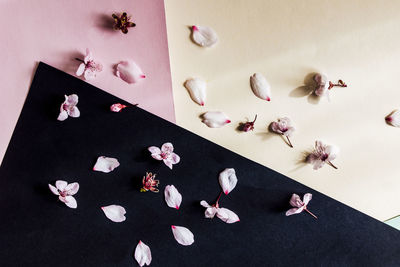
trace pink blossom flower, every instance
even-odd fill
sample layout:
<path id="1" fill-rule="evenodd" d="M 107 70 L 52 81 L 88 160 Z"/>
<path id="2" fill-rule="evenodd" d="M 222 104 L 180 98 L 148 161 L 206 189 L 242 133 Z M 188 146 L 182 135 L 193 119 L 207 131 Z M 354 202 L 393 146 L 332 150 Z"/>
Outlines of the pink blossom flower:
<path id="1" fill-rule="evenodd" d="M 74 195 L 78 192 L 79 188 L 79 184 L 75 182 L 70 184 L 69 184 L 65 181 L 61 180 L 57 180 L 55 184 L 55 186 L 48 184 L 49 188 L 53 194 L 59 196 L 59 200 L 65 203 L 67 207 L 73 208 L 77 208 L 77 204 L 76 199 L 72 196 Z"/>
<path id="2" fill-rule="evenodd" d="M 295 207 L 290 209 L 286 212 L 286 216 L 288 216 L 301 213 L 303 210 L 307 212 L 312 216 L 317 219 L 317 217 L 307 209 L 307 206 L 309 202 L 310 202 L 312 198 L 312 194 L 308 193 L 303 196 L 303 202 L 297 194 L 293 194 L 289 202 L 292 207 Z"/>
<path id="3" fill-rule="evenodd" d="M 57 120 L 62 121 L 63 121 L 68 118 L 68 116 L 75 118 L 79 117 L 80 116 L 80 112 L 78 108 L 76 106 L 78 102 L 78 96 L 75 94 L 74 94 L 67 96 L 66 94 L 65 97 L 65 101 L 61 104 L 60 108 L 60 112 L 58 117 Z"/>
<path id="4" fill-rule="evenodd" d="M 323 74 L 318 73 L 314 76 L 314 80 L 316 83 L 316 87 L 314 91 L 314 94 L 318 96 L 325 96 L 325 95 L 329 97 L 329 90 L 333 88 L 334 87 L 347 87 L 347 85 L 341 80 L 338 81 L 338 83 L 333 83 L 330 81 L 328 81 L 327 77 Z"/>
<path id="5" fill-rule="evenodd" d="M 333 168 L 337 169 L 337 168 L 331 161 L 335 159 L 338 156 L 339 152 L 339 148 L 333 145 L 327 145 L 322 142 L 317 140 L 315 143 L 315 147 L 314 151 L 307 156 L 307 162 L 313 165 L 313 168 L 316 170 L 320 168 L 326 163 L 333 167 Z"/>
<path id="6" fill-rule="evenodd" d="M 280 134 L 286 137 L 288 142 L 289 147 L 293 147 L 292 142 L 291 144 L 290 138 L 295 130 L 294 126 L 292 124 L 291 120 L 287 117 L 282 117 L 284 118 L 279 118 L 278 120 L 271 123 L 270 125 L 270 129 L 274 132 L 278 134 Z"/>
<path id="7" fill-rule="evenodd" d="M 157 193 L 160 191 L 155 187 L 158 187 L 159 183 L 159 180 L 155 180 L 154 177 L 155 179 L 156 174 L 148 173 L 146 171 L 146 175 L 143 178 L 142 182 L 143 186 L 140 191 L 143 192 L 151 191 Z"/>
<path id="8" fill-rule="evenodd" d="M 81 62 L 82 62 L 76 72 L 76 75 L 79 76 L 84 75 L 85 80 L 91 80 L 95 78 L 96 78 L 97 73 L 102 71 L 103 67 L 101 63 L 95 62 L 93 59 L 92 54 L 89 49 L 86 49 L 86 55 L 83 60 L 77 58 L 75 59 Z"/>
<path id="9" fill-rule="evenodd" d="M 161 160 L 171 169 L 172 169 L 174 164 L 176 164 L 180 162 L 180 158 L 177 154 L 173 153 L 174 148 L 172 144 L 168 142 L 169 143 L 164 143 L 160 150 L 158 147 L 152 146 L 147 149 L 151 152 L 151 156 L 155 159 L 157 160 Z"/>
<path id="10" fill-rule="evenodd" d="M 240 221 L 240 220 L 236 213 L 228 209 L 220 207 L 219 204 L 219 200 L 222 194 L 222 191 L 215 204 L 211 205 L 209 205 L 206 201 L 202 200 L 200 203 L 200 205 L 206 208 L 205 215 L 206 218 L 214 218 L 215 215 L 220 219 L 226 223 L 235 223 Z"/>

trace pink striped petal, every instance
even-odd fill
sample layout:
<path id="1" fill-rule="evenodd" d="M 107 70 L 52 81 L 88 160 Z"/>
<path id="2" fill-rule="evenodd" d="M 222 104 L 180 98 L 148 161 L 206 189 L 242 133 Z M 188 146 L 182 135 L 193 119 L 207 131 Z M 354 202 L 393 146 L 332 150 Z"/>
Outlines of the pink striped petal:
<path id="1" fill-rule="evenodd" d="M 165 188 L 164 192 L 165 200 L 168 206 L 172 208 L 179 209 L 180 206 L 182 201 L 182 196 L 179 192 L 175 187 L 174 185 L 167 185 Z"/>
<path id="2" fill-rule="evenodd" d="M 151 264 L 152 258 L 151 251 L 149 247 L 141 241 L 140 240 L 138 244 L 136 247 L 135 251 L 134 256 L 136 260 L 140 266 L 149 265 Z"/>
<path id="3" fill-rule="evenodd" d="M 110 206 L 101 207 L 107 218 L 114 222 L 122 222 L 126 220 L 126 218 L 124 215 L 126 214 L 126 210 L 121 206 L 117 205 L 108 205 Z"/>
<path id="4" fill-rule="evenodd" d="M 179 244 L 186 246 L 188 246 L 194 243 L 194 236 L 193 234 L 188 228 L 180 226 L 176 226 L 172 225 L 171 227 L 174 237 Z"/>
<path id="5" fill-rule="evenodd" d="M 76 75 L 79 76 L 80 76 L 84 73 L 85 69 L 85 64 L 83 63 L 81 63 L 78 68 L 76 72 Z"/>

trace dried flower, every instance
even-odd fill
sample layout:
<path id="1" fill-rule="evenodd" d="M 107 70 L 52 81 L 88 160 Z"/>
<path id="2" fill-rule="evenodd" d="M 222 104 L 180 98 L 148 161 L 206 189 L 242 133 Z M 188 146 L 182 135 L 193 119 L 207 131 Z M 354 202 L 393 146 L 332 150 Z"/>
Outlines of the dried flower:
<path id="1" fill-rule="evenodd" d="M 295 207 L 290 209 L 286 212 L 286 216 L 288 216 L 301 213 L 304 210 L 310 214 L 312 216 L 317 219 L 317 216 L 316 216 L 307 209 L 307 206 L 309 202 L 310 202 L 312 198 L 312 194 L 311 193 L 306 193 L 303 197 L 303 202 L 297 194 L 293 194 L 289 202 L 292 207 Z"/>
<path id="2" fill-rule="evenodd" d="M 400 112 L 399 110 L 395 110 L 389 114 L 385 119 L 386 123 L 387 123 L 395 127 L 400 127 Z"/>
<path id="3" fill-rule="evenodd" d="M 204 47 L 209 47 L 213 46 L 218 42 L 218 38 L 217 34 L 212 28 L 205 26 L 192 26 L 192 40 L 198 45 Z"/>
<path id="4" fill-rule="evenodd" d="M 108 173 L 112 171 L 120 165 L 120 164 L 117 159 L 113 158 L 106 157 L 104 156 L 100 156 L 99 158 L 98 156 L 97 162 L 96 162 L 94 167 L 93 168 L 94 171 L 100 171 L 106 173 Z"/>
<path id="5" fill-rule="evenodd" d="M 172 208 L 179 209 L 182 201 L 182 196 L 179 192 L 174 185 L 168 185 L 165 187 L 164 194 L 165 200 L 168 206 Z"/>
<path id="6" fill-rule="evenodd" d="M 238 180 L 234 169 L 232 168 L 227 168 L 219 174 L 219 182 L 223 192 L 227 195 L 235 188 Z"/>
<path id="7" fill-rule="evenodd" d="M 189 92 L 191 97 L 193 101 L 202 106 L 204 106 L 206 98 L 206 90 L 207 84 L 204 80 L 197 78 L 192 78 L 185 81 L 184 85 Z"/>
<path id="8" fill-rule="evenodd" d="M 279 118 L 276 122 L 272 122 L 270 125 L 270 129 L 274 132 L 278 134 L 280 134 L 286 137 L 288 142 L 289 147 L 293 147 L 292 142 L 291 144 L 290 138 L 295 130 L 294 126 L 292 124 L 291 120 L 287 117 L 282 117 L 284 118 Z"/>
<path id="9" fill-rule="evenodd" d="M 126 220 L 125 213 L 126 215 L 126 211 L 125 208 L 119 205 L 108 205 L 110 206 L 101 207 L 101 208 L 103 211 L 107 218 L 114 222 L 122 222 Z"/>
<path id="10" fill-rule="evenodd" d="M 242 131 L 246 132 L 254 130 L 254 125 L 257 118 L 257 115 L 255 115 L 255 117 L 253 121 L 249 121 L 245 123 L 240 123 L 239 128 Z"/>
<path id="11" fill-rule="evenodd" d="M 151 191 L 157 193 L 160 191 L 155 187 L 158 187 L 159 183 L 159 180 L 155 180 L 156 174 L 148 173 L 146 171 L 146 175 L 143 178 L 142 182 L 143 186 L 140 191 L 143 192 Z"/>
<path id="12" fill-rule="evenodd" d="M 135 62 L 131 61 L 123 61 L 118 64 L 117 63 L 116 72 L 116 76 L 120 78 L 124 81 L 130 84 L 138 82 L 146 77 L 141 69 Z"/>
<path id="13" fill-rule="evenodd" d="M 127 107 L 128 106 L 118 103 L 111 105 L 110 110 L 114 112 L 119 112 L 123 109 Z"/>
<path id="14" fill-rule="evenodd" d="M 72 196 L 74 195 L 78 192 L 79 188 L 79 184 L 75 182 L 70 184 L 69 184 L 65 181 L 61 180 L 57 180 L 55 184 L 55 188 L 53 185 L 48 184 L 49 188 L 53 194 L 57 195 L 59 196 L 59 200 L 65 203 L 67 207 L 73 208 L 77 208 L 77 204 L 76 199 Z"/>
<path id="15" fill-rule="evenodd" d="M 341 80 L 338 81 L 338 83 L 333 83 L 330 81 L 328 81 L 326 75 L 318 73 L 314 76 L 314 80 L 316 83 L 316 87 L 314 91 L 314 94 L 318 96 L 325 96 L 325 95 L 329 97 L 329 91 L 327 91 L 331 89 L 334 87 L 347 87 L 347 84 L 346 84 Z"/>
<path id="16" fill-rule="evenodd" d="M 313 168 L 316 170 L 320 168 L 326 163 L 333 167 L 333 168 L 337 169 L 337 168 L 331 161 L 335 159 L 338 156 L 339 152 L 339 148 L 333 145 L 327 145 L 322 142 L 317 140 L 315 143 L 315 147 L 314 151 L 307 156 L 307 162 L 313 165 Z"/>
<path id="17" fill-rule="evenodd" d="M 124 12 L 119 16 L 115 14 L 112 14 L 112 16 L 115 22 L 114 27 L 115 30 L 120 30 L 123 32 L 121 33 L 127 34 L 128 32 L 128 28 L 131 27 L 135 27 L 136 25 L 135 23 L 131 22 L 130 21 L 131 17 L 126 14 L 128 13 Z"/>
<path id="18" fill-rule="evenodd" d="M 219 201 L 222 194 L 222 191 L 215 204 L 211 205 L 209 205 L 206 201 L 202 200 L 200 203 L 200 205 L 206 208 L 205 215 L 206 218 L 214 218 L 215 215 L 223 221 L 230 224 L 230 223 L 234 223 L 240 221 L 239 217 L 234 212 L 230 210 L 225 208 L 221 208 L 219 205 Z"/>
<path id="19" fill-rule="evenodd" d="M 174 237 L 179 244 L 186 246 L 188 246 L 194 243 L 194 236 L 193 234 L 188 228 L 180 226 L 171 225 L 171 227 Z"/>
<path id="20" fill-rule="evenodd" d="M 202 122 L 211 128 L 219 128 L 231 122 L 231 121 L 227 116 L 227 115 L 222 112 L 216 111 L 211 111 L 204 113 L 202 116 Z"/>
<path id="21" fill-rule="evenodd" d="M 58 117 L 57 120 L 62 121 L 63 121 L 68 118 L 68 116 L 75 118 L 79 117 L 80 116 L 80 112 L 78 108 L 76 106 L 78 102 L 78 96 L 75 94 L 74 94 L 67 96 L 66 94 L 65 97 L 65 101 L 61 104 L 60 108 L 60 112 Z"/>
<path id="22" fill-rule="evenodd" d="M 167 166 L 171 169 L 172 169 L 174 164 L 176 164 L 180 162 L 180 157 L 176 154 L 173 152 L 174 148 L 172 144 L 168 142 L 169 143 L 164 143 L 160 150 L 158 147 L 152 146 L 147 149 L 151 152 L 151 155 L 154 159 L 158 160 L 162 160 L 165 164 Z"/>
<path id="23" fill-rule="evenodd" d="M 135 251 L 134 256 L 136 260 L 141 267 L 145 265 L 150 265 L 152 258 L 151 251 L 149 247 L 141 241 L 140 240 L 138 244 L 136 247 Z"/>
<path id="24" fill-rule="evenodd" d="M 91 51 L 88 49 L 86 49 L 86 55 L 83 60 L 76 58 L 75 59 L 81 62 L 82 62 L 76 72 L 76 75 L 79 76 L 84 75 L 85 80 L 92 80 L 96 77 L 97 73 L 102 71 L 103 67 L 102 64 L 94 61 L 93 58 Z"/>
<path id="25" fill-rule="evenodd" d="M 254 73 L 250 78 L 250 82 L 251 88 L 254 94 L 261 99 L 269 101 L 271 100 L 271 92 L 270 90 L 271 86 L 263 75 L 259 73 Z"/>

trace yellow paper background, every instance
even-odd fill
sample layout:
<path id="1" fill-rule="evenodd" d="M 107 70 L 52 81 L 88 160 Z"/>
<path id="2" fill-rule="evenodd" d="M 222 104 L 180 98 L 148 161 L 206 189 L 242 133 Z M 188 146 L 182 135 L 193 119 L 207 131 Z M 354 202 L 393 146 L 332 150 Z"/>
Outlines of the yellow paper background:
<path id="1" fill-rule="evenodd" d="M 196 0 L 166 0 L 167 23 L 177 124 L 233 151 L 273 169 L 382 221 L 400 213 L 400 161 L 400 129 L 386 125 L 384 117 L 395 108 L 400 108 L 400 89 L 398 85 L 400 70 L 400 1 L 338 1 Z M 348 84 L 349 88 L 334 88 L 331 93 L 331 102 L 324 98 L 318 103 L 306 96 L 300 97 L 302 90 L 297 88 L 302 86 L 306 75 L 315 71 L 324 72 L 333 80 L 343 79 Z M 302 155 L 311 149 L 317 138 L 341 147 L 341 155 L 334 162 L 340 169 L 335 170 L 327 165 L 315 172 L 311 166 L 301 163 Z M 206 25 L 216 29 L 220 39 L 218 45 L 209 49 L 196 46 L 190 39 L 189 25 Z M 289 148 L 280 137 L 267 132 L 267 124 L 281 116 L 289 116 L 295 123 L 297 130 L 292 140 L 294 148 Z M 206 106 L 201 107 L 193 102 L 182 83 L 189 77 L 202 77 L 208 82 Z M 272 102 L 266 102 L 254 96 L 249 85 L 249 78 L 256 71 L 265 75 L 272 87 Z M 233 123 L 218 129 L 211 129 L 202 124 L 199 115 L 210 110 L 219 110 L 227 113 Z M 252 118 L 258 114 L 255 130 L 246 134 L 235 131 L 239 122 Z"/>

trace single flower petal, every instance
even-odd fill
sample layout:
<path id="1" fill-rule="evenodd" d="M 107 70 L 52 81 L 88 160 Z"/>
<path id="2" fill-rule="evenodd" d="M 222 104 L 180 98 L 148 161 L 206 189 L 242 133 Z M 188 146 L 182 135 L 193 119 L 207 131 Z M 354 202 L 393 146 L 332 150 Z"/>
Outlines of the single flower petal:
<path id="1" fill-rule="evenodd" d="M 296 194 L 292 194 L 292 196 L 289 202 L 289 203 L 291 206 L 299 208 L 303 206 L 304 204 L 301 200 L 301 198 Z"/>
<path id="2" fill-rule="evenodd" d="M 124 215 L 126 214 L 126 210 L 121 206 L 117 205 L 108 205 L 110 206 L 101 207 L 107 218 L 114 222 L 122 222 L 126 220 L 126 218 Z"/>
<path id="3" fill-rule="evenodd" d="M 168 166 L 171 170 L 173 168 L 173 164 L 171 160 L 169 159 L 171 158 L 165 158 L 167 159 L 163 159 L 163 161 L 167 167 Z"/>
<path id="4" fill-rule="evenodd" d="M 218 218 L 219 218 L 223 221 L 230 224 L 233 223 L 240 221 L 239 217 L 232 211 L 228 209 L 224 208 L 219 208 L 216 214 Z"/>
<path id="5" fill-rule="evenodd" d="M 59 195 L 58 189 L 52 185 L 50 184 L 48 184 L 49 188 L 53 194 L 58 195 Z"/>
<path id="6" fill-rule="evenodd" d="M 66 192 L 66 194 L 71 196 L 72 195 L 76 194 L 78 192 L 79 188 L 79 183 L 76 182 L 68 184 L 64 189 L 64 192 Z"/>
<path id="7" fill-rule="evenodd" d="M 63 121 L 68 118 L 68 114 L 67 111 L 63 110 L 59 113 L 59 115 L 57 119 L 59 121 Z"/>
<path id="8" fill-rule="evenodd" d="M 78 95 L 74 94 L 72 94 L 68 96 L 65 95 L 65 101 L 67 105 L 68 103 L 68 106 L 74 106 L 78 104 L 79 99 Z"/>
<path id="9" fill-rule="evenodd" d="M 337 146 L 333 145 L 328 145 L 325 150 L 328 155 L 329 155 L 327 160 L 331 161 L 332 160 L 336 159 L 339 154 L 340 150 Z"/>
<path id="10" fill-rule="evenodd" d="M 304 205 L 308 205 L 309 201 L 311 201 L 312 197 L 312 194 L 310 193 L 306 193 L 303 197 L 303 201 Z"/>
<path id="11" fill-rule="evenodd" d="M 167 185 L 165 188 L 164 192 L 165 200 L 168 206 L 172 208 L 179 209 L 180 206 L 182 201 L 182 196 L 179 192 L 175 187 L 174 185 Z"/>
<path id="12" fill-rule="evenodd" d="M 69 207 L 74 209 L 77 208 L 77 204 L 76 199 L 72 196 L 64 196 L 66 197 L 59 196 L 59 199 L 63 202 Z"/>
<path id="13" fill-rule="evenodd" d="M 92 80 L 96 78 L 96 72 L 90 69 L 86 69 L 84 73 L 84 76 L 85 80 Z"/>
<path id="14" fill-rule="evenodd" d="M 216 44 L 218 40 L 218 38 L 217 34 L 212 28 L 205 26 L 192 26 L 192 40 L 197 44 L 200 46 L 205 47 L 210 47 Z"/>
<path id="15" fill-rule="evenodd" d="M 121 61 L 117 66 L 116 75 L 126 82 L 130 84 L 139 82 L 140 80 L 145 78 L 147 76 L 145 76 L 140 68 L 135 62 L 131 61 Z"/>
<path id="16" fill-rule="evenodd" d="M 85 64 L 83 63 L 81 63 L 78 68 L 76 72 L 76 75 L 79 76 L 80 76 L 84 73 L 85 69 Z"/>
<path id="17" fill-rule="evenodd" d="M 261 99 L 269 101 L 271 100 L 271 93 L 270 89 L 271 87 L 266 79 L 263 75 L 259 73 L 254 73 L 250 78 L 250 83 L 252 90 L 255 95 Z"/>
<path id="18" fill-rule="evenodd" d="M 177 154 L 173 153 L 171 153 L 170 156 L 170 160 L 172 164 L 176 164 L 180 162 L 180 158 Z"/>
<path id="19" fill-rule="evenodd" d="M 172 225 L 171 227 L 174 237 L 179 244 L 186 246 L 193 244 L 194 240 L 194 236 L 193 234 L 188 228 L 180 226 L 176 226 Z"/>
<path id="20" fill-rule="evenodd" d="M 395 127 L 400 127 L 400 112 L 399 110 L 395 110 L 389 114 L 385 119 L 387 123 Z"/>
<path id="21" fill-rule="evenodd" d="M 300 213 L 303 211 L 304 207 L 299 207 L 301 208 L 293 208 L 289 209 L 286 213 L 286 216 L 288 216 Z"/>
<path id="22" fill-rule="evenodd" d="M 211 111 L 204 113 L 202 116 L 202 122 L 211 128 L 218 128 L 223 126 L 226 124 L 230 123 L 231 121 L 223 112 L 215 111 Z"/>
<path id="23" fill-rule="evenodd" d="M 61 191 L 65 191 L 63 190 L 67 187 L 68 183 L 65 181 L 61 180 L 57 180 L 55 184 L 57 189 Z"/>
<path id="24" fill-rule="evenodd" d="M 153 154 L 161 154 L 161 151 L 158 147 L 152 146 L 147 149 Z"/>
<path id="25" fill-rule="evenodd" d="M 149 247 L 141 241 L 140 240 L 138 244 L 136 247 L 135 251 L 134 256 L 139 265 L 142 266 L 146 265 L 150 265 L 152 258 L 151 251 Z"/>
<path id="26" fill-rule="evenodd" d="M 204 106 L 206 98 L 206 89 L 207 85 L 205 81 L 198 78 L 191 78 L 193 79 L 188 79 L 184 84 L 184 85 L 189 92 L 191 97 L 193 101 L 202 106 Z"/>
<path id="27" fill-rule="evenodd" d="M 117 159 L 113 158 L 105 157 L 106 156 L 102 156 L 98 157 L 97 161 L 94 167 L 93 168 L 94 171 L 100 171 L 106 173 L 108 173 L 112 171 L 120 165 L 120 164 Z"/>
<path id="28" fill-rule="evenodd" d="M 223 192 L 227 195 L 228 194 L 234 189 L 236 185 L 238 180 L 236 176 L 235 171 L 233 168 L 228 168 L 226 169 L 220 173 L 219 178 L 219 182 Z"/>
<path id="29" fill-rule="evenodd" d="M 72 108 L 68 110 L 68 115 L 74 118 L 76 118 L 80 116 L 80 112 L 78 108 L 75 106 L 73 107 Z"/>
<path id="30" fill-rule="evenodd" d="M 164 143 L 161 148 L 161 151 L 165 153 L 168 153 L 173 152 L 174 148 L 172 144 L 172 143 L 167 142 L 169 143 Z"/>
<path id="31" fill-rule="evenodd" d="M 89 48 L 86 48 L 86 54 L 84 58 L 84 63 L 87 64 L 88 62 L 93 60 L 92 52 L 91 52 Z"/>
<path id="32" fill-rule="evenodd" d="M 201 206 L 208 208 L 212 207 L 212 206 L 208 204 L 205 200 L 202 200 L 200 203 Z"/>

